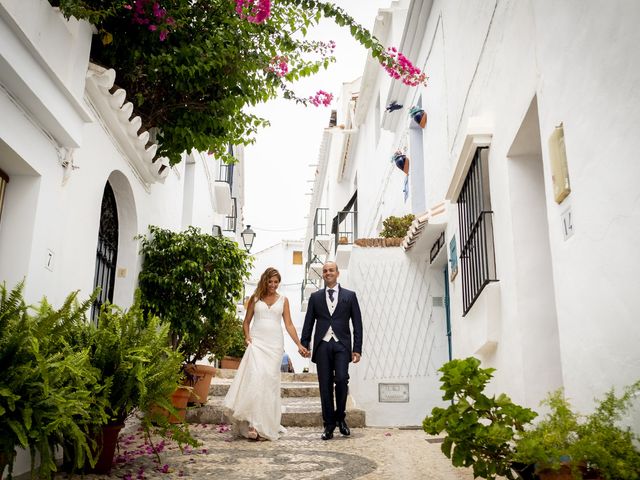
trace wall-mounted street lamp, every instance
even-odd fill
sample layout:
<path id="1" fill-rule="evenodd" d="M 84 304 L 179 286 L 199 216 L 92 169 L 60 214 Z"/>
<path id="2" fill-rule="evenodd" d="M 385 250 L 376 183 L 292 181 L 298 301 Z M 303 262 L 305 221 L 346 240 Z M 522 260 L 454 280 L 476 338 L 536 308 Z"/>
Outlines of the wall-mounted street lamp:
<path id="1" fill-rule="evenodd" d="M 249 252 L 253 244 L 256 234 L 250 227 L 248 224 L 244 231 L 242 231 L 241 235 L 246 251 Z"/>

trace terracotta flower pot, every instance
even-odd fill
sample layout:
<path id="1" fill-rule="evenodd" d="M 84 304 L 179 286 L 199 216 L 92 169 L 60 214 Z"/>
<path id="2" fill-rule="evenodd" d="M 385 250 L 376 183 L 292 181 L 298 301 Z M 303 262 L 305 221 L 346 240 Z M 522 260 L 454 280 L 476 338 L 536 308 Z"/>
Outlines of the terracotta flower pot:
<path id="1" fill-rule="evenodd" d="M 172 415 L 168 418 L 170 423 L 179 423 L 183 421 L 186 414 L 186 410 L 190 395 L 191 395 L 192 389 L 187 388 L 183 387 L 178 387 L 171 397 L 172 404 L 178 411 L 178 418 Z"/>
<path id="2" fill-rule="evenodd" d="M 97 443 L 97 450 L 99 453 L 98 459 L 96 464 L 93 468 L 89 468 L 88 472 L 100 474 L 109 474 L 113 464 L 113 460 L 120 430 L 124 427 L 124 424 L 112 424 L 108 425 L 104 425 L 101 430 L 97 435 L 95 439 Z"/>
<path id="3" fill-rule="evenodd" d="M 197 364 L 187 365 L 186 371 L 194 380 L 193 386 L 193 391 L 192 391 L 188 401 L 194 403 L 206 403 L 208 398 L 212 378 L 215 374 L 215 367 Z"/>
<path id="4" fill-rule="evenodd" d="M 183 421 L 185 417 L 189 398 L 193 388 L 179 386 L 171 396 L 171 402 L 173 406 L 178 412 L 178 417 L 169 414 L 167 410 L 159 406 L 155 406 L 151 407 L 150 415 L 159 416 L 169 417 L 168 421 L 171 423 L 179 423 Z"/>
<path id="5" fill-rule="evenodd" d="M 239 366 L 241 361 L 241 358 L 237 357 L 232 357 L 226 356 L 221 359 L 221 362 L 220 367 L 224 369 L 238 369 Z"/>

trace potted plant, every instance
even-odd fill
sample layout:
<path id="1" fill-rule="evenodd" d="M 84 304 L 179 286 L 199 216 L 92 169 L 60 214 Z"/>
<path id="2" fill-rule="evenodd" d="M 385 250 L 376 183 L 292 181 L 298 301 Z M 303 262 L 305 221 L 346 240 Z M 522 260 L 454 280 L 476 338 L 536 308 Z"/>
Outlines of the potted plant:
<path id="1" fill-rule="evenodd" d="M 408 175 L 409 173 L 409 169 L 410 161 L 407 155 L 402 152 L 401 150 L 397 150 L 392 156 L 392 160 L 398 168 Z"/>
<path id="2" fill-rule="evenodd" d="M 169 325 L 162 324 L 157 317 L 144 315 L 140 305 L 140 295 L 137 291 L 133 305 L 128 309 L 123 309 L 115 305 L 107 304 L 103 306 L 96 324 L 86 324 L 90 334 L 89 339 L 90 363 L 100 372 L 99 382 L 111 386 L 106 393 L 106 413 L 109 420 L 98 436 L 102 441 L 101 457 L 98 462 L 91 470 L 97 473 L 108 473 L 111 467 L 115 446 L 115 441 L 109 444 L 109 450 L 106 442 L 108 434 L 117 441 L 117 435 L 127 419 L 136 411 L 147 412 L 155 405 L 163 405 L 171 410 L 165 400 L 174 392 L 180 381 L 182 356 L 170 347 L 168 340 Z"/>
<path id="3" fill-rule="evenodd" d="M 514 440 L 519 432 L 536 417 L 536 413 L 530 409 L 514 404 L 506 394 L 490 397 L 482 393 L 493 375 L 494 368 L 481 368 L 479 359 L 471 357 L 462 360 L 456 359 L 444 364 L 439 370 L 442 374 L 441 378 L 444 401 L 451 402 L 446 408 L 437 407 L 433 408 L 431 414 L 424 419 L 423 428 L 428 434 L 437 435 L 444 431 L 446 435 L 441 447 L 442 451 L 456 467 L 472 467 L 474 476 L 494 480 L 498 475 L 513 480 L 523 477 L 521 471 L 526 469 L 526 465 L 514 464 Z"/>
<path id="4" fill-rule="evenodd" d="M 195 363 L 216 352 L 226 340 L 225 319 L 236 311 L 236 302 L 242 298 L 244 279 L 248 277 L 251 262 L 249 254 L 230 239 L 201 233 L 199 229 L 191 227 L 182 232 L 175 232 L 150 225 L 148 236 L 141 237 L 141 252 L 144 256 L 143 265 L 139 277 L 142 309 L 158 317 L 169 325 L 169 334 L 172 347 L 180 353 L 185 364 L 184 373 L 186 383 L 197 387 L 199 383 L 211 380 L 211 376 L 198 373 L 205 366 Z M 210 386 L 206 384 L 203 391 L 208 392 Z"/>
<path id="5" fill-rule="evenodd" d="M 538 476 L 542 479 L 583 478 L 599 478 L 609 480 L 637 480 L 640 476 L 640 453 L 634 443 L 639 439 L 630 429 L 619 424 L 631 405 L 632 399 L 640 388 L 640 381 L 626 388 L 621 396 L 616 396 L 612 388 L 597 404 L 594 412 L 586 416 L 580 415 L 572 410 L 570 403 L 561 389 L 551 393 L 543 403 L 549 408 L 548 412 L 534 427 L 522 433 L 517 440 L 514 459 L 529 463 L 535 463 Z"/>
<path id="6" fill-rule="evenodd" d="M 384 238 L 401 238 L 405 236 L 416 216 L 412 214 L 408 214 L 402 217 L 392 216 L 387 217 L 383 222 L 383 229 L 380 233 L 380 236 Z"/>
<path id="7" fill-rule="evenodd" d="M 234 318 L 230 330 L 231 334 L 229 347 L 226 351 L 224 356 L 221 359 L 221 368 L 230 369 L 237 369 L 244 354 L 246 347 L 242 322 Z"/>
<path id="8" fill-rule="evenodd" d="M 33 459 L 37 453 L 41 460 L 36 474 L 41 478 L 49 478 L 56 471 L 55 450 L 63 445 L 63 438 L 73 443 L 80 457 L 94 461 L 93 445 L 89 435 L 92 426 L 106 422 L 102 392 L 106 388 L 98 382 L 99 376 L 96 368 L 90 365 L 88 351 L 74 349 L 61 339 L 60 332 L 66 329 L 89 303 L 79 306 L 75 305 L 75 297 L 71 296 L 60 309 L 53 309 L 45 301 L 38 309 L 31 309 L 22 298 L 23 284 L 19 283 L 10 293 L 4 284 L 0 285 L 0 392 L 0 476 L 8 465 L 10 475 L 18 446 L 29 450 Z"/>

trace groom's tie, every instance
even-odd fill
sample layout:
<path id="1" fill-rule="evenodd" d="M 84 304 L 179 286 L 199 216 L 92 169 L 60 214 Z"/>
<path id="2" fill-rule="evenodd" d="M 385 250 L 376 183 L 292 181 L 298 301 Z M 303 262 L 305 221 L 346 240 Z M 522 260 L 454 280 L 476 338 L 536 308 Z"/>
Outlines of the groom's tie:
<path id="1" fill-rule="evenodd" d="M 329 289 L 328 292 L 329 298 L 332 303 L 334 302 L 334 295 L 333 297 L 335 290 L 333 289 Z"/>

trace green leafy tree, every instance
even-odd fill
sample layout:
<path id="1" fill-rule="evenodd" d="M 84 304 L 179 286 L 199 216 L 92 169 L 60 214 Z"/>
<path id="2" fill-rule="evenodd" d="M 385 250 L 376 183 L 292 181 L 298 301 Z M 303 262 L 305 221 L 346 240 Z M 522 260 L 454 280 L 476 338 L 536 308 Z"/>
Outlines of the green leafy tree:
<path id="1" fill-rule="evenodd" d="M 228 153 L 228 145 L 252 144 L 259 128 L 268 124 L 266 120 L 248 112 L 246 108 L 281 95 L 299 102 L 326 105 L 331 99 L 331 95 L 321 91 L 314 97 L 298 96 L 292 89 L 292 84 L 298 79 L 312 75 L 333 62 L 333 42 L 310 41 L 304 37 L 324 16 L 349 29 L 353 37 L 371 52 L 392 76 L 412 86 L 426 82 L 426 77 L 395 49 L 385 49 L 380 42 L 333 3 L 313 0 L 50 0 L 51 4 L 59 7 L 64 15 L 87 20 L 96 26 L 100 39 L 92 44 L 91 57 L 94 62 L 116 71 L 116 84 L 125 89 L 137 115 L 142 118 L 142 128 L 155 134 L 158 155 L 167 157 L 173 165 L 180 161 L 182 152 L 194 149 L 213 152 L 218 158 L 234 161 Z"/>
<path id="2" fill-rule="evenodd" d="M 456 359 L 445 364 L 438 370 L 442 372 L 441 380 L 444 400 L 452 403 L 447 408 L 435 407 L 423 422 L 423 428 L 428 434 L 437 435 L 444 431 L 446 435 L 441 449 L 455 467 L 473 467 L 474 477 L 494 479 L 500 476 L 513 480 L 518 478 L 513 469 L 514 441 L 517 434 L 538 415 L 531 410 L 513 403 L 506 394 L 490 397 L 484 394 L 485 387 L 491 379 L 495 370 L 491 368 L 482 369 L 478 359 L 471 357 L 462 360 Z"/>
<path id="3" fill-rule="evenodd" d="M 169 324 L 172 346 L 182 352 L 185 362 L 192 363 L 216 351 L 224 333 L 220 329 L 229 314 L 235 314 L 236 302 L 243 297 L 244 280 L 248 277 L 251 264 L 250 256 L 233 241 L 224 237 L 216 237 L 201 233 L 199 229 L 192 227 L 183 232 L 174 232 L 155 226 L 149 226 L 149 236 L 142 237 L 141 252 L 144 256 L 143 266 L 139 278 L 142 308 L 148 312 L 159 317 Z"/>

